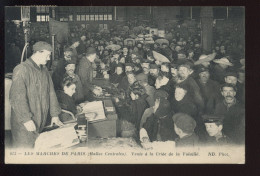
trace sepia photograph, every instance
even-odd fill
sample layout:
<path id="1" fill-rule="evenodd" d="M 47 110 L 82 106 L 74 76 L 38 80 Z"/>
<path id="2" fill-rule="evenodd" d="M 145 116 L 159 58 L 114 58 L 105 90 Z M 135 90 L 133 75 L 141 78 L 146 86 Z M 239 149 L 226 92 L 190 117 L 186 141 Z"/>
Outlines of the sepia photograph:
<path id="1" fill-rule="evenodd" d="M 240 6 L 4 6 L 4 41 L 5 45 L 4 60 L 5 75 L 4 84 L 5 95 L 4 138 L 5 164 L 245 164 L 245 24 L 245 6 Z"/>

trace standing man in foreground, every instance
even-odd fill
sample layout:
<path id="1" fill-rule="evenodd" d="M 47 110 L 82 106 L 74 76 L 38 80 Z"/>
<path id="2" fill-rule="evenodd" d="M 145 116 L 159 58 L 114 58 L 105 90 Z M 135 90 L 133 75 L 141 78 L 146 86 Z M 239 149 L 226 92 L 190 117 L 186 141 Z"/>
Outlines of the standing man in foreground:
<path id="1" fill-rule="evenodd" d="M 63 125 L 58 116 L 61 111 L 54 89 L 52 80 L 50 75 L 45 65 L 50 58 L 51 53 L 52 49 L 51 45 L 45 42 L 40 41 L 33 45 L 33 53 L 31 57 L 24 62 L 15 67 L 13 72 L 12 85 L 10 91 L 11 117 L 11 130 L 13 138 L 14 147 L 21 148 L 33 148 L 36 139 L 43 129 L 45 127 L 48 113 L 49 111 L 52 118 L 51 121 L 51 125 L 55 124 L 59 126 Z"/>

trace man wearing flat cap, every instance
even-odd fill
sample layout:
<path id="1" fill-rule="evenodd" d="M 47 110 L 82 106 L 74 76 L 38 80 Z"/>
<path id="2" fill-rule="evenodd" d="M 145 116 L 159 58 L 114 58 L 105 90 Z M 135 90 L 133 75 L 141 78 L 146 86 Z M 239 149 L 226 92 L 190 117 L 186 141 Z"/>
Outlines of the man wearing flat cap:
<path id="1" fill-rule="evenodd" d="M 197 135 L 194 132 L 194 130 L 196 126 L 196 121 L 190 116 L 184 113 L 177 113 L 173 115 L 172 118 L 174 122 L 174 130 L 179 137 L 175 140 L 176 144 L 176 147 L 180 148 L 181 147 L 189 147 L 194 148 L 192 147 L 197 147 L 199 143 L 199 139 Z"/>
<path id="2" fill-rule="evenodd" d="M 61 110 L 56 96 L 51 77 L 45 65 L 50 58 L 51 53 L 52 49 L 51 45 L 45 42 L 40 41 L 33 45 L 33 53 L 31 57 L 24 62 L 15 67 L 13 72 L 12 85 L 10 91 L 10 102 L 12 110 L 11 115 L 11 129 L 14 143 L 14 147 L 21 148 L 33 148 L 37 137 L 42 131 L 46 124 L 48 113 L 49 111 L 52 118 L 51 121 L 52 126 L 54 123 L 59 126 L 63 125 L 58 116 L 60 114 Z"/>
<path id="3" fill-rule="evenodd" d="M 219 116 L 206 114 L 202 116 L 206 129 L 206 130 L 208 134 L 206 143 L 208 144 L 206 145 L 220 146 L 229 144 L 231 142 L 229 138 L 222 132 L 223 126 L 223 117 L 221 116 Z"/>

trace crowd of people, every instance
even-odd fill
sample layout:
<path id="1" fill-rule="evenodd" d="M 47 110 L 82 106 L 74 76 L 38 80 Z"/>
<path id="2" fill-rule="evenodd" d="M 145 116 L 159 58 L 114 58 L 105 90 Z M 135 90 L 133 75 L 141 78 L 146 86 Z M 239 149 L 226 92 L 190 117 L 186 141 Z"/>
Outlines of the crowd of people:
<path id="1" fill-rule="evenodd" d="M 97 34 L 94 38 L 87 38 L 87 34 L 83 34 L 78 38 L 71 38 L 71 44 L 64 52 L 64 58 L 59 60 L 52 76 L 55 88 L 66 91 L 70 88 L 73 93 L 70 94 L 78 104 L 85 100 L 92 101 L 94 96 L 102 89 L 92 84 L 92 77 L 108 79 L 112 85 L 110 89 L 120 122 L 119 132 L 122 137 L 134 137 L 142 142 L 147 141 L 160 141 L 175 140 L 181 146 L 211 143 L 218 144 L 242 144 L 244 140 L 244 117 L 245 90 L 244 85 L 245 75 L 243 54 L 239 56 L 230 51 L 229 42 L 217 40 L 211 53 L 206 53 L 202 51 L 199 37 L 194 36 L 185 38 L 178 33 L 170 42 L 151 33 L 154 43 L 149 43 L 113 36 L 108 41 Z M 62 84 L 66 77 L 71 77 L 76 86 Z M 149 35 L 146 31 L 142 31 L 141 36 Z M 159 38 L 166 42 L 156 43 Z M 165 56 L 168 60 L 162 59 Z M 140 130 L 142 134 L 140 139 Z"/>
<path id="2" fill-rule="evenodd" d="M 53 84 L 60 107 L 71 112 L 76 115 L 82 111 L 79 104 L 85 101 L 92 101 L 102 93 L 102 87 L 93 84 L 93 78 L 102 78 L 110 81 L 110 86 L 108 91 L 112 94 L 113 100 L 120 122 L 118 129 L 120 137 L 133 137 L 139 142 L 143 143 L 157 141 L 175 141 L 177 147 L 187 146 L 210 145 L 243 144 L 245 139 L 245 63 L 244 54 L 237 50 L 231 40 L 226 41 L 221 37 L 213 42 L 212 52 L 204 52 L 201 46 L 199 35 L 191 36 L 182 36 L 179 32 L 168 31 L 166 35 L 172 33 L 172 40 L 167 40 L 143 29 L 139 37 L 149 36 L 153 42 L 138 41 L 128 36 L 114 35 L 109 35 L 104 38 L 98 33 L 91 35 L 83 33 L 76 37 L 72 35 L 69 40 L 70 45 L 64 47 L 63 51 L 58 47 L 60 57 L 53 65 L 52 81 L 47 78 L 46 82 Z M 55 103 L 49 107 L 55 109 L 57 100 L 54 98 Z M 53 117 L 57 116 L 58 111 L 52 110 Z M 61 121 L 65 121 L 67 117 L 60 117 Z M 33 55 L 39 50 L 33 48 Z M 54 121 L 61 123 L 55 117 Z M 44 42 L 43 48 L 47 46 Z M 40 97 L 45 96 L 41 93 Z M 34 84 L 43 84 L 37 82 Z M 33 64 L 32 60 L 29 64 Z"/>

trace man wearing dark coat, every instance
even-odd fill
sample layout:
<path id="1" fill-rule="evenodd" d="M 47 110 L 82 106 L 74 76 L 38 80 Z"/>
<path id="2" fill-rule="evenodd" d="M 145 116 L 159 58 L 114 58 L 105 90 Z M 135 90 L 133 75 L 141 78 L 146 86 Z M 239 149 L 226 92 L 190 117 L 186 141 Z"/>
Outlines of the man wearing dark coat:
<path id="1" fill-rule="evenodd" d="M 153 64 L 151 64 L 150 67 L 150 74 L 148 76 L 148 84 L 151 86 L 155 86 L 155 84 L 156 80 L 159 75 L 160 70 L 158 66 L 159 65 Z"/>
<path id="2" fill-rule="evenodd" d="M 67 48 L 64 52 L 64 58 L 59 59 L 56 67 L 54 70 L 53 75 L 52 73 L 52 78 L 55 90 L 62 88 L 60 86 L 63 80 L 63 75 L 64 75 L 66 71 L 65 68 L 65 64 L 67 61 L 71 61 L 71 60 L 76 63 L 76 57 L 73 56 L 73 53 L 71 48 Z"/>
<path id="3" fill-rule="evenodd" d="M 174 90 L 178 80 L 177 65 L 175 64 L 171 64 L 171 68 L 170 69 L 172 77 L 169 81 L 169 84 L 171 91 L 170 91 L 168 100 L 171 102 L 173 95 L 174 97 L 174 93 L 173 89 Z"/>
<path id="4" fill-rule="evenodd" d="M 203 113 L 212 114 L 213 114 L 215 109 L 216 105 L 221 98 L 220 90 L 220 86 L 217 82 L 210 79 L 210 74 L 208 68 L 204 67 L 205 66 L 200 66 L 200 67 L 197 71 L 198 76 L 199 74 L 199 79 L 196 80 L 198 85 L 200 88 L 203 100 L 204 100 L 205 107 L 204 108 Z"/>
<path id="5" fill-rule="evenodd" d="M 179 78 L 177 82 L 177 85 L 181 85 L 180 86 L 184 85 L 186 86 L 191 97 L 193 101 L 196 105 L 198 107 L 199 111 L 202 111 L 204 108 L 204 104 L 203 99 L 201 95 L 200 89 L 198 85 L 194 79 L 190 76 L 191 70 L 191 68 L 189 64 L 184 63 L 184 64 L 179 65 L 178 70 L 178 76 Z"/>
<path id="6" fill-rule="evenodd" d="M 245 117 L 245 108 L 237 101 L 235 97 L 236 93 L 236 87 L 234 87 L 234 85 L 225 83 L 227 84 L 222 85 L 221 88 L 221 93 L 224 98 L 223 101 L 219 102 L 216 106 L 214 115 L 215 114 L 220 116 L 224 116 L 223 123 L 223 131 L 232 141 L 233 142 L 239 144 L 244 143 L 243 132 L 244 132 L 243 125 Z"/>
<path id="7" fill-rule="evenodd" d="M 144 58 L 145 56 L 145 52 L 143 48 L 143 44 L 142 43 L 138 43 L 137 45 L 138 51 L 138 55 L 142 57 L 140 58 Z"/>
<path id="8" fill-rule="evenodd" d="M 118 108 L 118 112 L 120 120 L 129 122 L 133 124 L 136 130 L 136 132 L 139 132 L 140 128 L 140 124 L 142 116 L 146 108 L 147 109 L 148 108 L 148 104 L 146 101 L 147 95 L 145 92 L 144 88 L 136 81 L 129 87 L 129 91 L 128 92 L 130 95 L 131 99 L 129 102 L 125 101 L 122 106 Z"/>
<path id="9" fill-rule="evenodd" d="M 148 96 L 146 99 L 146 100 L 148 103 L 150 107 L 154 106 L 154 98 L 155 88 L 149 85 L 148 83 L 148 79 L 147 75 L 143 74 L 145 73 L 141 73 L 137 75 L 136 78 L 139 83 L 143 86 L 146 92 L 146 93 Z"/>
<path id="10" fill-rule="evenodd" d="M 171 100 L 171 104 L 172 110 L 176 113 L 185 113 L 189 115 L 195 119 L 196 119 L 198 115 L 198 111 L 196 106 L 192 101 L 190 95 L 187 90 L 187 87 L 183 86 L 179 87 L 179 86 L 173 90 L 175 93 Z"/>
<path id="11" fill-rule="evenodd" d="M 238 100 L 243 104 L 245 104 L 245 70 L 240 68 L 238 71 L 238 78 L 237 82 L 238 86 L 238 90 L 242 90 L 241 91 L 240 95 L 238 95 Z"/>
<path id="12" fill-rule="evenodd" d="M 63 77 L 63 81 L 64 79 L 65 78 L 70 77 L 72 79 L 76 86 L 76 90 L 74 96 L 73 94 L 73 98 L 77 104 L 82 103 L 84 100 L 84 96 L 83 87 L 80 79 L 78 75 L 74 73 L 75 69 L 75 63 L 76 65 L 75 61 L 67 61 L 65 65 L 66 72 Z"/>
<path id="13" fill-rule="evenodd" d="M 112 74 L 110 78 L 110 82 L 115 85 L 116 85 L 116 88 L 122 80 L 125 75 L 124 71 L 123 73 L 123 67 L 124 67 L 120 62 L 115 68 L 115 73 Z"/>
<path id="14" fill-rule="evenodd" d="M 86 56 L 87 57 L 82 57 L 82 58 L 79 63 L 78 67 L 78 71 L 77 75 L 78 75 L 81 81 L 83 87 L 85 99 L 92 100 L 93 97 L 92 96 L 93 94 L 92 93 L 95 89 L 94 85 L 92 84 L 93 76 L 93 69 L 92 64 L 94 61 L 96 57 L 96 51 L 94 48 L 90 47 L 87 49 Z"/>
<path id="15" fill-rule="evenodd" d="M 79 45 L 80 44 L 79 39 L 75 38 L 72 38 L 71 42 L 71 46 L 70 47 L 72 50 L 72 52 L 74 56 L 76 59 L 76 60 L 77 66 L 79 62 L 82 57 L 82 55 L 79 55 L 77 51 L 77 48 Z"/>
<path id="16" fill-rule="evenodd" d="M 129 85 L 129 80 L 130 80 L 131 84 L 134 83 L 135 79 L 134 76 L 135 78 L 135 74 L 133 73 L 134 69 L 134 64 L 132 63 L 126 63 L 125 66 L 125 75 L 121 80 L 119 83 L 118 88 L 120 89 L 124 89 L 124 90 L 128 89 L 130 84 Z M 130 78 L 129 77 L 133 78 L 133 79 L 128 79 Z M 131 82 L 131 80 L 132 80 L 134 81 Z"/>
<path id="17" fill-rule="evenodd" d="M 243 103 L 243 97 L 244 89 L 244 85 L 238 81 L 238 74 L 234 71 L 230 71 L 226 73 L 225 76 L 225 82 L 228 83 L 233 84 L 237 89 L 236 96 L 236 100 L 237 100 L 241 103 Z"/>
<path id="18" fill-rule="evenodd" d="M 121 82 L 119 83 L 118 88 L 119 89 L 121 89 L 125 91 L 126 92 L 127 92 L 131 85 L 136 81 L 135 74 L 131 72 L 127 72 L 126 74 L 127 75 L 123 77 Z"/>
<path id="19" fill-rule="evenodd" d="M 109 65 L 110 69 L 110 73 L 113 73 L 111 74 L 115 73 L 115 69 L 116 67 L 120 62 L 119 58 L 120 59 L 122 59 L 118 57 L 120 56 L 119 53 L 120 55 L 119 51 L 114 51 L 113 53 L 113 57 L 111 59 L 111 63 Z"/>
<path id="20" fill-rule="evenodd" d="M 129 63 L 131 59 L 130 55 L 129 54 L 128 49 L 125 45 L 125 47 L 123 47 L 123 52 L 120 56 L 120 59 L 124 58 L 125 62 L 125 63 Z"/>
<path id="21" fill-rule="evenodd" d="M 51 45 L 45 42 L 40 42 L 33 44 L 33 55 L 28 59 L 24 62 L 20 64 L 14 69 L 12 81 L 12 85 L 10 91 L 11 117 L 11 129 L 14 143 L 14 147 L 23 148 L 33 148 L 37 137 L 42 131 L 46 124 L 48 113 L 49 111 L 52 118 L 51 121 L 52 126 L 54 123 L 59 126 L 63 125 L 58 116 L 61 111 L 54 89 L 52 80 L 50 75 L 45 65 L 50 58 L 51 53 L 52 49 Z"/>
<path id="22" fill-rule="evenodd" d="M 174 130 L 179 137 L 175 140 L 177 149 L 178 148 L 185 147 L 194 148 L 198 147 L 199 143 L 199 139 L 197 135 L 194 132 L 195 126 L 196 128 L 196 123 L 194 119 L 188 115 L 184 113 L 177 113 L 173 115 L 172 118 L 174 122 Z"/>
<path id="23" fill-rule="evenodd" d="M 169 94 L 170 94 L 171 90 L 172 92 L 169 80 L 170 79 L 165 76 L 161 74 L 159 74 L 161 75 L 157 77 L 155 84 L 155 88 L 158 90 L 163 90 L 167 92 Z"/>
<path id="24" fill-rule="evenodd" d="M 86 37 L 83 33 L 83 35 L 81 35 L 79 42 L 79 46 L 75 49 L 77 49 L 77 53 L 80 55 L 82 55 L 86 53 L 86 44 L 85 39 L 86 41 Z"/>

